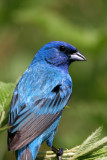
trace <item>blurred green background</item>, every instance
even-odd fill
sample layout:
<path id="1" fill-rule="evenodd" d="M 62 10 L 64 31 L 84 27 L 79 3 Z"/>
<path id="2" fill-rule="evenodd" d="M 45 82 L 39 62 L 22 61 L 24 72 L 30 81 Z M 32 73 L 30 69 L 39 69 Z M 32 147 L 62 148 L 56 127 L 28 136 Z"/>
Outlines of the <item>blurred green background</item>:
<path id="1" fill-rule="evenodd" d="M 25 70 L 28 66 L 33 58 L 35 54 L 42 46 L 48 42 L 52 41 L 57 40 L 65 41 L 75 46 L 80 52 L 86 56 L 88 62 L 76 62 L 71 65 L 69 71 L 71 76 L 73 80 L 73 91 L 69 105 L 70 107 L 65 109 L 61 120 L 59 126 L 57 133 L 54 140 L 54 145 L 57 147 L 70 148 L 77 145 L 81 144 L 84 139 L 93 131 L 100 126 L 103 126 L 103 135 L 107 135 L 107 0 L 62 0 L 56 0 L 52 1 L 48 0 L 42 1 L 44 0 L 0 0 L 0 81 L 9 82 L 15 82 Z M 15 160 L 14 152 L 7 152 L 7 132 L 0 134 L 0 160 Z M 40 150 L 49 150 L 45 143 Z"/>

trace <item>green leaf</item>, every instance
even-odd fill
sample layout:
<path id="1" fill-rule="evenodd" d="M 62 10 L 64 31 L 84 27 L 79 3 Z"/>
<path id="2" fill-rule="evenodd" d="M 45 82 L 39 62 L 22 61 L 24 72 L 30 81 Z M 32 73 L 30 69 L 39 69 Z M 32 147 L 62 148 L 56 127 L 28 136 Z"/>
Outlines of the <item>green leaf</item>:
<path id="1" fill-rule="evenodd" d="M 0 127 L 1 125 L 4 120 L 5 118 L 6 120 L 6 113 L 7 113 L 9 109 L 9 105 L 11 101 L 12 96 L 14 88 L 15 88 L 15 84 L 11 83 L 8 83 L 0 82 Z"/>
<path id="2" fill-rule="evenodd" d="M 100 134 L 101 134 L 102 129 L 101 127 L 97 129 L 93 134 L 86 139 L 75 153 L 75 154 L 72 158 L 72 160 L 78 159 L 79 160 L 79 159 L 94 160 L 94 159 L 96 160 L 96 158 L 99 158 L 107 156 L 107 137 L 105 137 L 100 140 L 99 139 Z"/>
<path id="3" fill-rule="evenodd" d="M 13 90 L 15 86 L 13 83 L 8 83 L 0 82 L 0 111 L 3 110 L 7 109 L 6 108 L 10 103 L 13 91 Z"/>

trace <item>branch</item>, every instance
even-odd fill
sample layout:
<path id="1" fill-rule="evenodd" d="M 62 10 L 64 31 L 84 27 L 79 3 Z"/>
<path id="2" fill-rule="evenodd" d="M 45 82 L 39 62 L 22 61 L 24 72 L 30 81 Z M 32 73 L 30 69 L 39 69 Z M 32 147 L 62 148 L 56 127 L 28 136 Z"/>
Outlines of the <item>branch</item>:
<path id="1" fill-rule="evenodd" d="M 37 155 L 37 159 L 44 160 L 56 160 L 57 158 L 56 159 L 56 154 L 52 151 L 42 151 L 44 152 L 39 152 L 38 157 Z M 70 149 L 64 150 L 64 152 L 62 156 L 62 160 L 70 160 L 72 156 L 73 157 L 75 154 L 75 153 L 79 147 L 78 145 L 77 147 Z"/>

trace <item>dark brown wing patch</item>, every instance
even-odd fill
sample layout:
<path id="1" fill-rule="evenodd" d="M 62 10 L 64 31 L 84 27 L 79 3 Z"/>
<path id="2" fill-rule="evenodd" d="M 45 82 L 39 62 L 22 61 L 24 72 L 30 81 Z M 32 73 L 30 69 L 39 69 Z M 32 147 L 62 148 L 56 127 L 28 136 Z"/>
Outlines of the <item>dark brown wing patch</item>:
<path id="1" fill-rule="evenodd" d="M 27 122 L 19 128 L 19 130 L 14 133 L 12 133 L 8 132 L 8 147 L 10 151 L 10 149 L 14 150 L 17 150 L 22 148 L 26 145 L 28 144 L 44 132 L 61 114 L 62 113 L 62 109 L 61 111 L 56 113 L 57 114 L 49 114 L 34 116 L 36 115 L 31 116 Z"/>

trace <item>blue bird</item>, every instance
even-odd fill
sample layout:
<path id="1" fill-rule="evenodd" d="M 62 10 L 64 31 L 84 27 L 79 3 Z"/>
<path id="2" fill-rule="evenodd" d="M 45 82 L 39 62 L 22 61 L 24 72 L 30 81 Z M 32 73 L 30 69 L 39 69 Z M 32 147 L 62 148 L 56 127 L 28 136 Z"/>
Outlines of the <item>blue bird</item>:
<path id="1" fill-rule="evenodd" d="M 49 147 L 52 147 L 53 138 L 54 138 L 58 124 L 62 114 L 64 108 L 67 104 L 70 98 L 72 91 L 72 81 L 68 71 L 69 66 L 72 62 L 77 61 L 84 61 L 87 59 L 83 55 L 79 53 L 77 49 L 71 45 L 65 42 L 59 41 L 54 41 L 47 44 L 40 49 L 35 56 L 28 68 L 24 73 L 17 84 L 13 95 L 10 109 L 8 125 L 12 127 L 8 131 L 8 149 L 16 151 L 16 160 L 35 160 L 40 148 L 41 144 L 45 141 Z M 55 149 L 53 146 L 53 150 Z"/>

